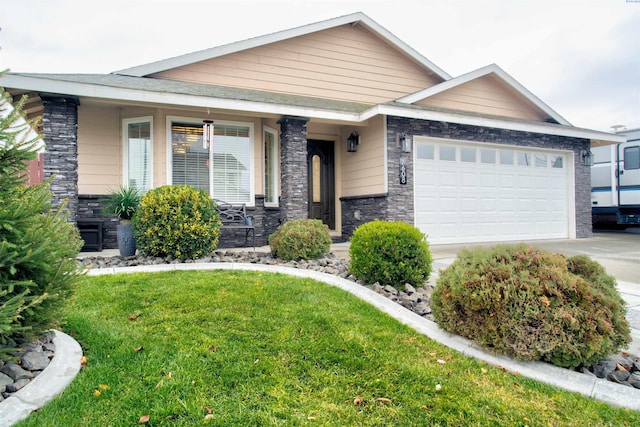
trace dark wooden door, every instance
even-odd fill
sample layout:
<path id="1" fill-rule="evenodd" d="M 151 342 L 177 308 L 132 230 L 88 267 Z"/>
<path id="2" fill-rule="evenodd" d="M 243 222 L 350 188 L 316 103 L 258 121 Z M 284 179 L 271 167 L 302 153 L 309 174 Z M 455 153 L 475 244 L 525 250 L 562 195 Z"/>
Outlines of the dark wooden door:
<path id="1" fill-rule="evenodd" d="M 335 189 L 334 166 L 334 143 L 331 141 L 309 140 L 307 145 L 308 151 L 308 162 L 309 218 L 314 219 L 319 219 L 332 230 L 335 229 Z"/>

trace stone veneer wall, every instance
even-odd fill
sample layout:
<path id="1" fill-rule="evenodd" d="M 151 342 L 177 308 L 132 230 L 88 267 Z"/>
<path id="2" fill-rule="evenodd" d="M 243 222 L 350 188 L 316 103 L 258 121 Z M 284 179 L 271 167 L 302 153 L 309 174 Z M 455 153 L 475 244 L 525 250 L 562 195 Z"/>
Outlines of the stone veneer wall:
<path id="1" fill-rule="evenodd" d="M 590 167 L 582 165 L 580 152 L 589 149 L 590 141 L 586 139 L 503 129 L 489 128 L 441 122 L 394 117 L 388 117 L 387 124 L 387 137 L 389 141 L 395 141 L 395 133 L 400 132 L 405 132 L 410 136 L 426 136 L 467 141 L 482 142 L 539 148 L 566 150 L 574 152 L 575 189 L 576 211 L 576 238 L 592 237 L 591 210 L 591 200 Z M 410 199 L 413 200 L 413 166 L 406 186 L 407 192 L 411 192 Z M 392 194 L 391 186 L 392 168 L 390 164 L 390 189 L 388 193 Z M 388 206 L 394 206 L 393 202 Z"/>
<path id="2" fill-rule="evenodd" d="M 78 201 L 77 220 L 80 221 L 86 220 L 97 221 L 102 221 L 103 239 L 103 249 L 114 249 L 118 248 L 117 241 L 117 225 L 119 224 L 119 220 L 116 216 L 103 214 L 103 206 L 101 199 L 107 198 L 107 195 L 78 195 Z"/>
<path id="3" fill-rule="evenodd" d="M 68 221 L 72 223 L 76 222 L 78 199 L 78 168 L 77 145 L 77 132 L 78 116 L 77 112 L 78 100 L 73 98 L 58 96 L 49 96 L 40 94 L 43 104 L 43 129 L 45 145 L 44 162 L 44 175 L 46 180 L 53 175 L 55 178 L 51 185 L 53 209 L 57 208 L 66 201 L 65 209 L 69 214 Z"/>
<path id="4" fill-rule="evenodd" d="M 119 219 L 112 215 L 106 215 L 102 213 L 103 207 L 101 199 L 106 198 L 106 195 L 80 195 L 78 198 L 78 210 L 77 217 L 78 221 L 86 220 L 97 221 L 102 221 L 103 225 L 103 249 L 117 249 L 117 226 L 119 223 Z M 278 227 L 282 222 L 280 207 L 264 207 L 264 195 L 256 195 L 255 202 L 255 207 L 247 207 L 247 214 L 254 219 L 256 242 L 256 246 L 263 246 L 268 244 L 268 238 Z M 245 243 L 245 232 L 242 230 L 227 230 L 221 231 L 218 247 L 221 248 L 242 247 Z M 251 245 L 251 238 L 249 238 L 249 245 Z"/>
<path id="5" fill-rule="evenodd" d="M 343 213 L 342 220 L 342 240 L 348 240 L 358 226 L 367 222 L 373 221 L 377 219 L 384 220 L 387 208 L 388 193 L 376 195 L 353 197 L 344 197 L 340 199 Z"/>
<path id="6" fill-rule="evenodd" d="M 307 119 L 286 116 L 277 121 L 280 126 L 281 180 L 281 191 L 280 206 L 283 222 L 295 219 L 308 219 L 308 182 L 307 171 L 308 167 L 307 158 Z"/>

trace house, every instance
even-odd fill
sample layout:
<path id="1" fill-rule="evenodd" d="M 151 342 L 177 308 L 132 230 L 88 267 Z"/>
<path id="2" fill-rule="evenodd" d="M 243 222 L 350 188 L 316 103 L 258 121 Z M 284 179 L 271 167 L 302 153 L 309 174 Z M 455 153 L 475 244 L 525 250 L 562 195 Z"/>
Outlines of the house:
<path id="1" fill-rule="evenodd" d="M 495 64 L 454 78 L 361 12 L 321 22 L 106 74 L 46 74 L 10 73 L 0 78 L 0 84 L 16 97 L 26 94 L 28 114 L 41 117 L 46 146 L 44 174 L 57 176 L 53 187 L 55 204 L 67 198 L 71 222 L 97 221 L 104 224 L 104 247 L 115 247 L 115 220 L 100 213 L 100 198 L 119 185 L 133 185 L 143 190 L 167 184 L 189 184 L 209 191 L 214 198 L 246 205 L 255 222 L 257 243 L 266 244 L 269 234 L 286 220 L 309 217 L 323 219 L 335 239 L 348 239 L 358 225 L 376 219 L 400 220 L 419 226 L 432 244 L 591 237 L 590 168 L 583 159 L 592 146 L 622 143 L 621 136 L 575 127 Z M 244 241 L 244 235 L 222 235 L 221 247 Z"/>

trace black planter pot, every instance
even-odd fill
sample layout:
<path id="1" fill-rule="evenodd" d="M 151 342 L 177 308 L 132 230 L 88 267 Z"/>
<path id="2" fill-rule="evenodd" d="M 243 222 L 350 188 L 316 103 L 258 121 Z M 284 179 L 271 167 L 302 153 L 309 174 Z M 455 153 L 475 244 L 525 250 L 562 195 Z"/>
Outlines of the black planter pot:
<path id="1" fill-rule="evenodd" d="M 135 255 L 136 251 L 136 243 L 134 238 L 131 224 L 119 224 L 117 227 L 117 240 L 120 253 L 121 256 L 131 256 Z"/>

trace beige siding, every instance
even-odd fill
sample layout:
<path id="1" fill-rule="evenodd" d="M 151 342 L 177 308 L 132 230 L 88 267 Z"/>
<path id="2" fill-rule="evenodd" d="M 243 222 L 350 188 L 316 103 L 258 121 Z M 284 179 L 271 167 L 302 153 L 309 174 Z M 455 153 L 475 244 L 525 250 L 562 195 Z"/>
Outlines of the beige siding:
<path id="1" fill-rule="evenodd" d="M 340 150 L 342 153 L 341 172 L 341 196 L 343 197 L 379 194 L 386 192 L 385 186 L 384 129 L 384 117 L 380 116 L 370 120 L 368 126 L 356 129 L 360 136 L 360 143 L 356 153 L 346 153 L 346 139 L 353 129 L 345 126 L 341 140 Z"/>
<path id="2" fill-rule="evenodd" d="M 397 99 L 438 83 L 439 78 L 390 46 L 361 26 L 346 25 L 239 52 L 155 74 L 154 77 L 267 91 L 366 103 L 379 103 Z"/>
<path id="3" fill-rule="evenodd" d="M 115 107 L 103 107 L 87 105 L 80 105 L 78 112 L 79 121 L 78 130 L 78 186 L 79 194 L 93 194 L 102 195 L 107 194 L 110 190 L 118 187 L 122 180 L 122 156 L 120 138 L 120 128 L 119 109 Z"/>
<path id="4" fill-rule="evenodd" d="M 545 120 L 546 117 L 527 100 L 505 84 L 500 83 L 490 76 L 484 76 L 423 100 L 415 103 L 421 105 L 479 113 L 528 120 Z"/>

